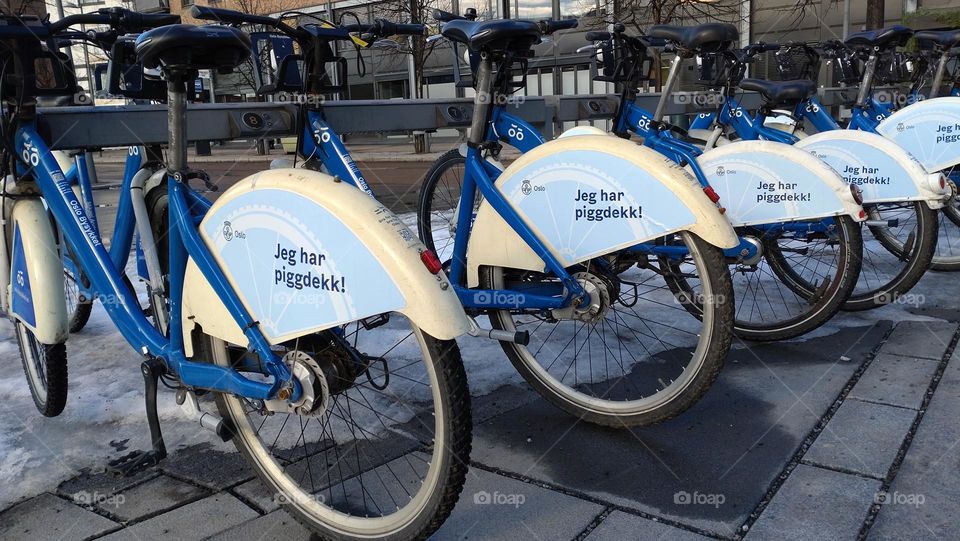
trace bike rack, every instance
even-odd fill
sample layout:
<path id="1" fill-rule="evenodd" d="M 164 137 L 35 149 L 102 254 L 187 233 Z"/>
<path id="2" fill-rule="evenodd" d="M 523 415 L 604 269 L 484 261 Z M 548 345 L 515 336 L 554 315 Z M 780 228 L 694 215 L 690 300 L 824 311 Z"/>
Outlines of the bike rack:
<path id="1" fill-rule="evenodd" d="M 92 149 L 138 145 L 164 144 L 168 141 L 166 105 L 128 105 L 39 108 L 38 128 L 55 150 Z M 470 98 L 395 100 L 355 100 L 324 103 L 323 110 L 328 123 L 340 134 L 374 133 L 404 133 L 454 128 L 464 129 L 470 126 L 473 104 Z M 298 104 L 287 102 L 248 102 L 243 103 L 193 104 L 188 106 L 188 142 L 293 136 L 297 127 Z M 511 112 L 541 129 L 547 140 L 552 139 L 560 123 L 611 119 L 615 115 L 618 102 L 617 96 L 605 94 L 532 97 L 512 96 L 508 101 Z M 715 110 L 719 94 L 711 92 L 677 92 L 666 109 L 667 115 L 681 115 Z M 828 106 L 843 103 L 857 88 L 828 88 L 820 91 L 821 102 Z M 637 100 L 646 110 L 654 111 L 661 93 L 640 93 Z M 756 93 L 746 92 L 738 96 L 742 105 L 749 109 L 759 107 L 760 99 Z"/>

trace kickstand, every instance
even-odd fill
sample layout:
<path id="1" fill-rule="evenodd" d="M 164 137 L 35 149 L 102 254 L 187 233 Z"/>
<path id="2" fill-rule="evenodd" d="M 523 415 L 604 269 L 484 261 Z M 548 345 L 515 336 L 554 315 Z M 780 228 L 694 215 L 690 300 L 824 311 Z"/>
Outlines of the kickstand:
<path id="1" fill-rule="evenodd" d="M 108 462 L 108 470 L 114 475 L 120 477 L 126 477 L 156 465 L 167 456 L 166 450 L 157 413 L 157 394 L 159 377 L 165 370 L 164 364 L 159 359 L 148 359 L 141 364 L 141 371 L 143 376 L 145 389 L 145 406 L 153 450 L 147 451 L 135 451 L 112 460 Z"/>

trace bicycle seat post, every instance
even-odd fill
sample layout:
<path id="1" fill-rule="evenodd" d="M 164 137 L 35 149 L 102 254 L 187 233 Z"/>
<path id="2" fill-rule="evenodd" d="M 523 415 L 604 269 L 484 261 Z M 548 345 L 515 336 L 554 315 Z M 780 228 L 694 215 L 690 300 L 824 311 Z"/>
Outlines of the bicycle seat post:
<path id="1" fill-rule="evenodd" d="M 494 82 L 492 74 L 492 61 L 487 53 L 482 53 L 477 71 L 476 90 L 476 95 L 474 103 L 474 109 L 468 141 L 471 146 L 477 147 L 484 142 L 487 128 L 487 123 L 494 100 L 493 86 Z"/>
<path id="2" fill-rule="evenodd" d="M 662 92 L 652 120 L 659 121 L 663 119 L 666 109 L 668 101 L 679 76 L 679 71 L 684 59 L 682 54 L 679 51 L 671 63 L 666 82 L 662 88 Z"/>
<path id="3" fill-rule="evenodd" d="M 196 78 L 196 72 L 192 70 L 171 70 L 167 72 L 168 116 L 169 155 L 168 170 L 171 174 L 182 173 L 187 169 L 187 125 L 186 114 L 187 94 L 186 83 Z"/>
<path id="4" fill-rule="evenodd" d="M 863 107 L 867 104 L 871 92 L 878 59 L 878 52 L 875 47 L 870 53 L 868 58 L 864 65 L 864 71 L 856 102 L 856 106 Z"/>

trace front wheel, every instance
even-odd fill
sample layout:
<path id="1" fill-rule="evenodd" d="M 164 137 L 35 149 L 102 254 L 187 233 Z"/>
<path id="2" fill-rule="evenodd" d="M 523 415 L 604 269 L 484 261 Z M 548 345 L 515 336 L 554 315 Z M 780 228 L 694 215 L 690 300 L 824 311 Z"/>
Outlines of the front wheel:
<path id="1" fill-rule="evenodd" d="M 364 321 L 301 338 L 275 349 L 294 369 L 314 374 L 314 409 L 280 412 L 262 402 L 220 393 L 216 398 L 219 409 L 232 432 L 234 443 L 276 499 L 294 518 L 325 539 L 423 539 L 435 531 L 452 511 L 465 481 L 471 443 L 470 398 L 457 344 L 428 336 L 399 314 L 390 314 L 386 324 L 369 333 Z M 258 362 L 237 364 L 253 354 L 210 337 L 212 359 L 216 364 L 250 371 Z"/>
<path id="2" fill-rule="evenodd" d="M 48 417 L 54 417 L 62 413 L 66 403 L 68 384 L 67 361 L 65 344 L 44 344 L 39 342 L 32 331 L 19 321 L 15 321 L 14 324 L 23 367 L 34 403 L 41 414 Z"/>
<path id="3" fill-rule="evenodd" d="M 82 295 L 82 291 L 89 288 L 89 279 L 77 268 L 76 261 L 71 249 L 64 243 L 66 249 L 64 265 L 64 284 L 69 332 L 76 333 L 82 330 L 88 322 L 92 312 L 93 304 L 93 299 Z"/>
<path id="4" fill-rule="evenodd" d="M 835 218 L 740 229 L 739 235 L 754 240 L 762 246 L 763 257 L 753 262 L 738 262 L 731 270 L 737 302 L 735 328 L 741 338 L 756 341 L 774 341 L 798 337 L 822 325 L 837 313 L 853 292 L 861 270 L 863 244 L 860 226 L 847 215 Z"/>
<path id="5" fill-rule="evenodd" d="M 929 267 L 936 249 L 938 230 L 938 213 L 921 201 L 913 202 L 872 204 L 864 206 L 871 224 L 864 228 L 863 264 L 858 282 L 852 294 L 842 308 L 848 311 L 865 310 L 883 306 L 896 302 L 909 292 L 917 283 Z"/>
<path id="6" fill-rule="evenodd" d="M 670 258 L 626 251 L 607 257 L 604 265 L 597 262 L 571 271 L 591 296 L 590 310 L 557 310 L 547 313 L 498 310 L 488 314 L 493 328 L 512 332 L 529 330 L 529 345 L 500 342 L 515 368 L 533 388 L 553 404 L 576 417 L 600 425 L 615 427 L 643 426 L 665 421 L 685 411 L 702 397 L 718 375 L 731 344 L 734 299 L 730 277 L 721 252 L 693 234 L 685 232 L 656 241 L 685 249 Z M 503 268 L 481 267 L 481 287 L 513 291 L 557 280 L 541 274 Z M 679 293 L 673 285 L 682 280 L 685 290 Z M 689 303 L 697 304 L 696 314 L 691 312 Z"/>

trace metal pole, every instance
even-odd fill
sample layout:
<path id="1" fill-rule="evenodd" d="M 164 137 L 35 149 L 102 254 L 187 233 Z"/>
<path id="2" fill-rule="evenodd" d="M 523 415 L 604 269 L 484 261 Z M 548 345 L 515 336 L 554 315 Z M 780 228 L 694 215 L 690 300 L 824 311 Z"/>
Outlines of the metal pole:
<path id="1" fill-rule="evenodd" d="M 843 15 L 842 32 L 842 36 L 844 40 L 848 37 L 850 33 L 851 15 L 851 11 L 850 0 L 844 0 L 843 5 Z"/>

